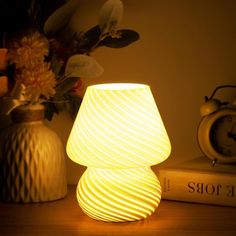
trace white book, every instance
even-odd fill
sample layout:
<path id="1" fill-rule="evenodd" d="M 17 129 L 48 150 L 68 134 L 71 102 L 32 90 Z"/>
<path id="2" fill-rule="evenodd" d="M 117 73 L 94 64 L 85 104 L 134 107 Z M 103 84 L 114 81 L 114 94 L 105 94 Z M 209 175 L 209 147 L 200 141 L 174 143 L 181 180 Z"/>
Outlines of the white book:
<path id="1" fill-rule="evenodd" d="M 217 164 L 217 163 L 213 166 L 210 160 L 205 157 L 200 157 L 195 159 L 172 166 L 163 168 L 158 171 L 158 174 L 162 189 L 162 199 L 192 202 L 221 205 L 228 206 L 236 206 L 236 165 L 234 164 L 229 165 Z"/>

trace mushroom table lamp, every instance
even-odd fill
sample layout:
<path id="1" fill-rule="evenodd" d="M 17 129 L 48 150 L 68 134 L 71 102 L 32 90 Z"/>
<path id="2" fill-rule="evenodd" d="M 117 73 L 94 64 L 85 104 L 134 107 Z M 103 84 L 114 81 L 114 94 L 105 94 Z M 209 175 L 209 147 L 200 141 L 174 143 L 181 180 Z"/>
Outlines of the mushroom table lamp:
<path id="1" fill-rule="evenodd" d="M 73 161 L 88 167 L 80 179 L 77 188 L 77 199 L 82 210 L 89 216 L 97 220 L 111 222 L 119 222 L 140 220 L 145 218 L 153 213 L 160 202 L 161 194 L 161 187 L 158 179 L 150 167 L 164 161 L 170 154 L 171 147 L 169 139 L 153 97 L 149 86 L 142 84 L 114 83 L 112 84 L 102 84 L 90 86 L 87 89 L 67 143 L 67 154 Z"/>

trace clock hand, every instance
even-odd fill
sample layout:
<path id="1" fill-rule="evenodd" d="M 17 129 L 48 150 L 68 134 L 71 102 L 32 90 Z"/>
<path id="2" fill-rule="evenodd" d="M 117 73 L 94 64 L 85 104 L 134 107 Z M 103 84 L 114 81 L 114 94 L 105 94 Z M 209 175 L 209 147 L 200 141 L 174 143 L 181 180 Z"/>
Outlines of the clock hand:
<path id="1" fill-rule="evenodd" d="M 236 133 L 230 132 L 228 132 L 228 137 L 231 138 L 236 142 Z"/>
<path id="2" fill-rule="evenodd" d="M 228 137 L 231 138 L 236 142 L 236 134 L 234 133 L 233 132 L 235 124 L 235 122 L 234 122 L 230 131 L 229 133 L 228 131 Z"/>
<path id="3" fill-rule="evenodd" d="M 230 132 L 232 133 L 235 125 L 235 121 L 233 124 Z"/>

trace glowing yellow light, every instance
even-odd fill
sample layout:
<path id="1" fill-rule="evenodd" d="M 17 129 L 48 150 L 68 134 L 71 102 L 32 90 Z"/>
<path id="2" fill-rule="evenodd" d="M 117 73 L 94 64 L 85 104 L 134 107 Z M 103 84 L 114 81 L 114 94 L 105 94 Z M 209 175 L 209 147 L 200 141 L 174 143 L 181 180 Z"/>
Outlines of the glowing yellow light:
<path id="1" fill-rule="evenodd" d="M 169 156 L 171 148 L 169 139 L 153 97 L 149 86 L 140 84 L 127 84 L 101 84 L 88 87 L 67 143 L 67 153 L 72 160 L 80 164 L 88 167 L 78 183 L 77 192 L 77 198 L 80 205 L 84 212 L 91 217 L 98 220 L 115 222 L 132 221 L 142 219 L 154 212 L 160 201 L 161 195 L 161 191 L 159 181 L 152 171 L 150 167 L 163 161 Z"/>

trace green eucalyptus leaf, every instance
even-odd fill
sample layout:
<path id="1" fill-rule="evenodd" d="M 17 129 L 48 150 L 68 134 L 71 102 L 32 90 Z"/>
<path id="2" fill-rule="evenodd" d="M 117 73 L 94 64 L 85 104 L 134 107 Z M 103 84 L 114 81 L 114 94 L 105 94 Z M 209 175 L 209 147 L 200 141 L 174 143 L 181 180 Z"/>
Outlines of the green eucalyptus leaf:
<path id="1" fill-rule="evenodd" d="M 99 65 L 95 59 L 87 55 L 81 54 L 77 54 L 72 56 L 68 59 L 65 70 L 65 72 L 66 77 L 77 77 L 88 78 L 92 78 L 100 76 L 103 72 L 103 68 Z"/>
<path id="2" fill-rule="evenodd" d="M 64 62 L 60 59 L 59 60 L 55 54 L 52 54 L 51 59 L 51 68 L 54 73 L 56 76 L 57 77 L 59 77 L 61 70 L 63 67 Z"/>
<path id="3" fill-rule="evenodd" d="M 68 100 L 67 106 L 66 108 L 69 113 L 73 119 L 75 119 L 79 109 L 82 102 L 82 100 L 83 98 L 79 96 L 75 93 L 68 93 L 66 96 L 67 102 Z"/>
<path id="4" fill-rule="evenodd" d="M 99 18 L 99 26 L 101 30 L 102 34 L 107 34 L 105 33 L 111 32 L 116 30 L 117 26 L 121 21 L 123 16 L 123 3 L 119 0 L 109 0 L 105 2 L 100 11 Z"/>
<path id="5" fill-rule="evenodd" d="M 90 51 L 91 48 L 99 42 L 100 36 L 101 34 L 100 27 L 97 25 L 88 30 L 87 32 L 83 34 L 81 38 L 78 38 L 79 44 L 79 49 L 81 52 L 82 53 L 89 51 Z"/>
<path id="6" fill-rule="evenodd" d="M 77 0 L 71 0 L 56 10 L 46 21 L 44 25 L 44 30 L 45 34 L 49 34 L 47 35 L 53 34 L 59 31 L 65 27 L 69 22 L 72 16 L 76 10 L 79 4 L 79 1 Z"/>
<path id="7" fill-rule="evenodd" d="M 128 29 L 124 29 L 122 30 L 118 30 L 117 33 L 118 37 L 113 37 L 109 36 L 105 38 L 105 39 L 100 42 L 99 46 L 104 46 L 112 48 L 120 48 L 125 47 L 134 42 L 138 40 L 139 39 L 139 35 L 136 31 Z"/>
<path id="8" fill-rule="evenodd" d="M 79 81 L 80 78 L 78 77 L 69 77 L 67 78 L 60 84 L 56 87 L 56 95 L 54 96 L 61 96 L 63 95 L 73 88 L 75 84 Z"/>
<path id="9" fill-rule="evenodd" d="M 54 113 L 58 114 L 59 112 L 54 103 L 46 102 L 42 104 L 45 106 L 45 118 L 50 121 L 52 120 Z"/>

